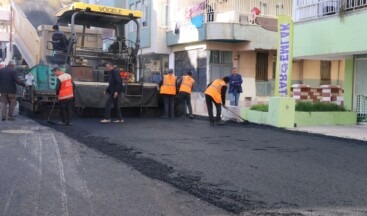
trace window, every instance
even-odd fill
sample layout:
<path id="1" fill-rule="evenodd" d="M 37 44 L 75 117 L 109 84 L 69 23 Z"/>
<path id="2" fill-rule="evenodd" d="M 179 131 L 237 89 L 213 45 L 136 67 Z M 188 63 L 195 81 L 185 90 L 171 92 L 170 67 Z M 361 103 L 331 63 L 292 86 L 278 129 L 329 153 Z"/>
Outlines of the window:
<path id="1" fill-rule="evenodd" d="M 167 28 L 169 25 L 169 5 L 167 4 L 162 4 L 161 17 L 161 27 Z"/>
<path id="2" fill-rule="evenodd" d="M 142 11 L 142 6 L 141 1 L 137 1 L 136 4 L 136 10 L 138 10 Z"/>
<path id="3" fill-rule="evenodd" d="M 143 14 L 142 21 L 142 27 L 147 27 L 148 25 L 148 12 L 149 14 L 148 2 L 147 0 L 143 0 L 142 3 L 142 10 Z"/>
<path id="4" fill-rule="evenodd" d="M 132 21 L 130 21 L 129 24 L 129 32 L 131 32 L 135 30 L 136 30 L 136 26 L 134 22 Z M 130 10 L 135 10 L 135 4 L 130 4 L 129 7 Z"/>
<path id="5" fill-rule="evenodd" d="M 331 61 L 321 61 L 320 70 L 320 76 L 321 80 L 320 80 L 321 82 L 320 83 L 321 85 L 330 84 L 331 78 Z"/>
<path id="6" fill-rule="evenodd" d="M 210 56 L 210 63 L 219 64 L 231 64 L 232 62 L 232 52 L 228 51 L 218 51 L 212 50 Z"/>
<path id="7" fill-rule="evenodd" d="M 276 16 L 282 15 L 283 13 L 283 5 L 281 4 L 277 4 L 276 7 Z"/>
<path id="8" fill-rule="evenodd" d="M 257 53 L 256 60 L 256 80 L 265 81 L 269 80 L 268 79 L 268 53 Z"/>
<path id="9" fill-rule="evenodd" d="M 268 3 L 260 2 L 260 9 L 262 14 L 264 15 L 268 15 L 267 4 Z"/>

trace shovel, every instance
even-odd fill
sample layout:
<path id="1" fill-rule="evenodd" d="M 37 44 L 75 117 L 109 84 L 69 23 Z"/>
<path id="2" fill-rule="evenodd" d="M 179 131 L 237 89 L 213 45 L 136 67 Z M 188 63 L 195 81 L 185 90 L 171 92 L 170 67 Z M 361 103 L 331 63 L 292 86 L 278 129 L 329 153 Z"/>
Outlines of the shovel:
<path id="1" fill-rule="evenodd" d="M 50 112 L 48 116 L 48 118 L 46 122 L 46 123 L 54 125 L 58 124 L 57 123 L 50 120 L 51 116 L 52 116 L 56 101 L 56 99 L 54 99 L 52 107 Z"/>
<path id="2" fill-rule="evenodd" d="M 245 119 L 243 118 L 239 115 L 228 108 L 224 106 L 222 107 L 224 108 L 234 115 L 242 120 L 244 124 L 250 123 Z"/>

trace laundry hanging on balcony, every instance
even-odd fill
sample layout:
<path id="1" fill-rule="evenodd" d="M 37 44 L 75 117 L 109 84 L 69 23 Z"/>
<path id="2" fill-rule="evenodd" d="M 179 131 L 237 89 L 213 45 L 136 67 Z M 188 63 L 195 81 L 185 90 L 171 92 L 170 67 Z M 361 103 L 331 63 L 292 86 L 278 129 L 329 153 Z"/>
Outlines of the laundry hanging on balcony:
<path id="1" fill-rule="evenodd" d="M 176 23 L 176 28 L 179 27 L 179 28 L 184 27 L 188 27 L 192 26 L 193 27 L 198 28 L 202 27 L 204 21 L 203 8 L 203 3 L 199 3 L 201 4 L 198 4 L 183 8 L 179 11 L 179 17 Z"/>

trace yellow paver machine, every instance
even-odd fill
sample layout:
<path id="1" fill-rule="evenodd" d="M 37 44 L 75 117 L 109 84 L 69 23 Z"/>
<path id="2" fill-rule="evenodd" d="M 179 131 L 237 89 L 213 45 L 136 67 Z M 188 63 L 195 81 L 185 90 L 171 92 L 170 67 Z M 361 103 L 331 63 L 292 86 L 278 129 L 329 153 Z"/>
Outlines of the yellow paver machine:
<path id="1" fill-rule="evenodd" d="M 29 95 L 21 104 L 21 108 L 25 108 L 33 112 L 39 111 L 42 103 L 50 102 L 50 95 L 45 98 L 36 92 L 49 91 L 55 88 L 55 79 L 51 72 L 52 67 L 57 66 L 66 72 L 71 74 L 75 84 L 75 108 L 81 114 L 89 108 L 103 108 L 105 101 L 104 89 L 106 89 L 109 74 L 105 69 L 105 64 L 110 61 L 120 70 L 120 74 L 123 80 L 123 94 L 121 94 L 121 102 L 120 107 L 131 107 L 135 108 L 154 107 L 158 107 L 158 87 L 156 83 L 147 83 L 139 82 L 138 67 L 139 62 L 137 57 L 140 47 L 140 31 L 138 19 L 142 16 L 142 12 L 134 10 L 81 3 L 80 1 L 56 11 L 57 20 L 60 30 L 64 32 L 67 37 L 67 42 L 56 41 L 52 39 L 52 26 L 48 25 L 39 26 L 37 30 L 40 37 L 40 62 L 31 68 L 31 72 L 35 78 L 35 85 L 33 92 L 37 93 Z M 128 40 L 124 32 L 128 25 L 137 25 L 134 40 Z"/>

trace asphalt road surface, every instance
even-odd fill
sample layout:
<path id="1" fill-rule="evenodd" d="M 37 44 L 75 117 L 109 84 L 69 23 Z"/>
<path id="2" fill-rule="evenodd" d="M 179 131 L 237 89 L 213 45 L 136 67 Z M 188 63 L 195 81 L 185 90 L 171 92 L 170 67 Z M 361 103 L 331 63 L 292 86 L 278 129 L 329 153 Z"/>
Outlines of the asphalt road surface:
<path id="1" fill-rule="evenodd" d="M 123 124 L 102 125 L 97 118 L 75 118 L 72 127 L 48 125 L 41 121 L 39 125 L 30 120 L 25 120 L 29 126 L 23 125 L 23 129 L 31 132 L 16 135 L 12 134 L 0 133 L 1 180 L 0 191 L 0 207 L 4 206 L 4 215 L 367 215 L 367 146 L 366 142 L 284 130 L 251 124 L 243 125 L 210 126 L 208 122 L 203 120 L 144 118 L 126 118 Z M 23 137 L 22 141 L 13 144 L 11 136 Z"/>

